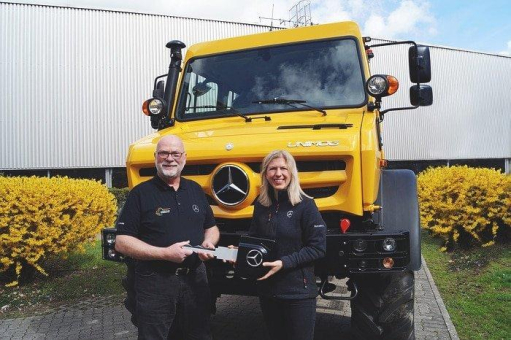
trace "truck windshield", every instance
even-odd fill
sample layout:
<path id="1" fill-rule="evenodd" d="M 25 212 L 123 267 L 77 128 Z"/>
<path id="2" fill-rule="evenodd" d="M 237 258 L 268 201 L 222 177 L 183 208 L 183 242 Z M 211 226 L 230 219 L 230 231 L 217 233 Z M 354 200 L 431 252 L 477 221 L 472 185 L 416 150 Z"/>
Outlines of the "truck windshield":
<path id="1" fill-rule="evenodd" d="M 309 106 L 324 109 L 346 107 L 360 107 L 366 102 L 363 74 L 356 43 L 354 39 L 337 39 L 268 47 L 192 59 L 186 66 L 177 108 L 176 119 L 181 120 L 206 119 L 233 115 L 233 111 L 242 115 L 303 110 L 311 110 L 306 107 L 293 107 L 284 103 L 256 103 L 269 98 L 288 98 L 305 101 Z"/>

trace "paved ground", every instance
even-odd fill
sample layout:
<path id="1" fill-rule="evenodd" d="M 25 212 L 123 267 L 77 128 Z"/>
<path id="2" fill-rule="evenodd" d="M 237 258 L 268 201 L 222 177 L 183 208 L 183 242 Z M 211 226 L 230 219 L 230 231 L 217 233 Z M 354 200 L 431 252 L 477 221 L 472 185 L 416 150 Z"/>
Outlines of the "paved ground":
<path id="1" fill-rule="evenodd" d="M 111 306 L 105 305 L 104 301 L 86 302 L 45 315 L 26 318 L 0 320 L 0 340 L 19 340 L 46 339 L 50 340 L 79 339 L 95 340 L 110 339 L 137 339 L 137 330 L 130 322 L 130 315 L 121 305 Z M 213 333 L 215 340 L 263 340 L 267 338 L 258 304 L 257 298 L 247 297 L 223 296 L 218 300 L 217 313 L 212 320 Z M 416 340 L 459 340 L 456 332 L 425 263 L 423 261 L 423 267 L 416 275 L 416 303 L 415 308 Z M 349 340 L 348 332 L 349 328 L 350 313 L 349 302 L 318 299 L 318 304 L 315 339 L 320 340 Z M 346 292 L 346 288 L 342 287 L 335 292 L 342 293 Z"/>

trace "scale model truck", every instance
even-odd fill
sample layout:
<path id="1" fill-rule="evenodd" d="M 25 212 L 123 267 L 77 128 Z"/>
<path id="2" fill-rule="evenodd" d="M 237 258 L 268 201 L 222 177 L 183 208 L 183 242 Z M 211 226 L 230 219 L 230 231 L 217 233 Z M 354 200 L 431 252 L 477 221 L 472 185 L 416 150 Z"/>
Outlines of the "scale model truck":
<path id="1" fill-rule="evenodd" d="M 429 47 L 416 45 L 413 41 L 370 44 L 371 38 L 362 37 L 358 26 L 353 21 L 329 24 L 281 30 L 202 43 L 189 47 L 183 62 L 182 50 L 186 45 L 178 40 L 167 43 L 171 59 L 168 73 L 155 79 L 152 98 L 144 103 L 143 108 L 157 132 L 131 144 L 127 158 L 128 181 L 131 188 L 155 175 L 154 154 L 156 144 L 163 135 L 174 134 L 183 138 L 187 153 L 187 162 L 182 175 L 199 183 L 207 196 L 221 233 L 220 245 L 238 244 L 239 238 L 247 233 L 260 185 L 260 164 L 265 155 L 276 149 L 288 150 L 297 160 L 300 183 L 306 193 L 313 197 L 327 225 L 327 254 L 315 267 L 321 298 L 351 300 L 351 331 L 355 337 L 366 340 L 376 339 L 407 340 L 414 339 L 414 274 L 421 266 L 420 233 L 416 178 L 410 170 L 387 170 L 382 145 L 381 123 L 388 111 L 411 109 L 432 104 L 432 89 L 426 84 L 431 78 Z M 381 109 L 382 98 L 395 93 L 400 85 L 395 77 L 383 74 L 371 75 L 369 60 L 374 57 L 373 48 L 399 44 L 409 45 L 408 60 L 410 83 L 410 106 Z M 232 264 L 208 260 L 210 287 L 216 298 L 223 294 L 255 295 L 255 282 L 236 277 Z M 128 274 L 123 283 L 128 292 L 126 307 L 133 308 L 132 261 L 115 252 L 115 228 L 103 230 L 103 255 L 106 260 L 125 260 L 128 265 Z M 334 292 L 333 277 L 347 280 L 348 295 Z"/>

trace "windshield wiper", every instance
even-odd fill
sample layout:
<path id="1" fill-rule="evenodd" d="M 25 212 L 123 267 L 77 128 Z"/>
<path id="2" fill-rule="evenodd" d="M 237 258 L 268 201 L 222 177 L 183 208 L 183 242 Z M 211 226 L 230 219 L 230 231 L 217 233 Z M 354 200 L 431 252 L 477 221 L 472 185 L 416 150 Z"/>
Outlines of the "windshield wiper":
<path id="1" fill-rule="evenodd" d="M 233 108 L 234 107 L 226 106 L 218 107 L 214 105 L 201 105 L 203 106 L 187 107 L 184 109 L 187 111 L 190 109 L 209 108 L 216 109 L 216 111 L 223 111 L 229 113 L 227 116 L 238 116 L 242 118 L 247 122 L 251 122 L 254 119 L 264 119 L 265 121 L 269 121 L 272 119 L 268 116 L 256 117 L 249 117 L 244 114 L 240 113 L 237 109 Z"/>
<path id="2" fill-rule="evenodd" d="M 298 104 L 303 106 L 314 110 L 320 112 L 325 116 L 328 115 L 326 111 L 319 108 L 314 107 L 307 104 L 305 100 L 286 99 L 277 97 L 272 99 L 266 100 L 257 100 L 252 102 L 252 103 L 261 104 L 281 104 L 288 105 L 295 108 L 297 107 L 292 104 Z"/>

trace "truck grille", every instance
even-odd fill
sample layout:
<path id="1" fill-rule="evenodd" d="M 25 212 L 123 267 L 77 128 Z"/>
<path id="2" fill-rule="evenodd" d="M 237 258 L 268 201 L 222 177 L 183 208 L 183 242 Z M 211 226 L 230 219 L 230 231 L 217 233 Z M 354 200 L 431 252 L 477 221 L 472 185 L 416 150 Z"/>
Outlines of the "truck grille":
<path id="1" fill-rule="evenodd" d="M 329 197 L 335 194 L 335 192 L 340 188 L 337 186 L 330 186 L 328 187 L 308 188 L 303 190 L 306 194 L 314 198 L 324 198 Z"/>
<path id="2" fill-rule="evenodd" d="M 183 176 L 206 175 L 210 175 L 218 164 L 190 164 L 192 165 L 187 164 L 184 168 L 182 172 Z M 144 168 L 140 169 L 139 174 L 142 177 L 151 177 L 155 176 L 157 172 L 155 167 Z"/>
<path id="3" fill-rule="evenodd" d="M 323 171 L 346 170 L 346 163 L 341 160 L 325 160 L 323 161 L 297 161 L 297 167 L 299 172 L 312 172 Z M 206 175 L 211 174 L 218 164 L 187 164 L 184 168 L 182 174 L 183 176 Z M 156 167 L 148 167 L 139 169 L 139 175 L 142 177 L 151 177 L 156 175 Z M 252 169 L 256 173 L 260 172 L 261 162 L 249 162 L 245 164 Z M 319 195 L 311 195 L 314 196 L 320 198 Z M 329 197 L 327 196 L 320 196 L 323 197 Z"/>

